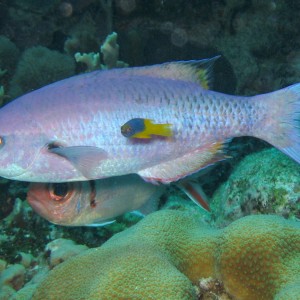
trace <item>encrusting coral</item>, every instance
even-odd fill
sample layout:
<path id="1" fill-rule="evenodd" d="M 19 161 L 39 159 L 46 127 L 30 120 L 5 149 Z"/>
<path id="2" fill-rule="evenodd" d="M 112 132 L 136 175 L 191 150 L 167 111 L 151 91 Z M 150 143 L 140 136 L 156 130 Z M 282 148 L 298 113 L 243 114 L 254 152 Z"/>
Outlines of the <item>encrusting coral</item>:
<path id="1" fill-rule="evenodd" d="M 248 155 L 237 165 L 227 181 L 222 184 L 214 194 L 210 205 L 214 221 L 216 226 L 222 227 L 243 216 L 256 213 L 281 215 L 287 218 L 296 219 L 300 219 L 300 165 L 276 149 L 272 148 Z"/>
<path id="2" fill-rule="evenodd" d="M 299 299 L 300 291 L 300 224 L 294 221 L 290 221 L 277 216 L 267 216 L 259 215 L 245 217 L 234 222 L 224 229 L 213 229 L 204 224 L 199 213 L 188 210 L 176 211 L 167 209 L 151 214 L 135 226 L 116 235 L 100 247 L 85 251 L 54 268 L 38 287 L 33 296 L 33 300 L 62 299 L 179 299 L 196 299 L 202 295 L 201 286 L 198 281 L 210 277 L 214 278 L 223 283 L 228 296 L 237 299 L 288 299 Z"/>

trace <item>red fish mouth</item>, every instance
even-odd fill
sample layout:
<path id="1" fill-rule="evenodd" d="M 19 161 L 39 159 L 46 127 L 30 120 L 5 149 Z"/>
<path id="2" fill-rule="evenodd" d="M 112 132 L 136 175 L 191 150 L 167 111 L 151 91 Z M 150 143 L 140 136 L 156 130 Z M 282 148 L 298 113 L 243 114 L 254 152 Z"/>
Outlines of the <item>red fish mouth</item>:
<path id="1" fill-rule="evenodd" d="M 47 219 L 49 219 L 49 217 L 47 213 L 48 211 L 45 205 L 44 206 L 44 201 L 47 201 L 46 185 L 42 183 L 34 183 L 30 184 L 29 189 L 27 193 L 27 200 L 30 205 L 33 209 L 35 211 L 42 216 Z"/>
<path id="2" fill-rule="evenodd" d="M 41 183 L 38 182 L 34 183 L 30 183 L 27 194 L 27 200 L 30 205 L 34 211 L 47 220 L 55 224 L 67 225 L 70 217 L 70 213 L 65 209 L 69 207 L 67 204 L 69 200 L 73 197 L 74 193 L 73 183 L 68 183 L 65 189 L 62 190 L 62 194 L 57 194 L 53 184 L 49 183 Z M 72 210 L 69 211 L 72 212 Z"/>

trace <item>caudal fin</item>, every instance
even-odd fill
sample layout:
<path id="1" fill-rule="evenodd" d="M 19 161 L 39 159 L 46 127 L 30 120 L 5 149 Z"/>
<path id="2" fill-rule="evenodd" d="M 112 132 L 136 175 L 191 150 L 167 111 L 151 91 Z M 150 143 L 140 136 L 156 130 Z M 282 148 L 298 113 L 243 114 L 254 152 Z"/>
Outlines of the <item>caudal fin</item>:
<path id="1" fill-rule="evenodd" d="M 280 150 L 285 153 L 299 163 L 300 163 L 300 83 L 293 85 L 275 92 L 264 95 L 257 96 L 257 98 L 263 97 L 267 97 L 266 99 L 262 99 L 266 106 L 266 114 L 264 124 L 260 130 L 258 137 L 259 137 L 267 141 Z"/>

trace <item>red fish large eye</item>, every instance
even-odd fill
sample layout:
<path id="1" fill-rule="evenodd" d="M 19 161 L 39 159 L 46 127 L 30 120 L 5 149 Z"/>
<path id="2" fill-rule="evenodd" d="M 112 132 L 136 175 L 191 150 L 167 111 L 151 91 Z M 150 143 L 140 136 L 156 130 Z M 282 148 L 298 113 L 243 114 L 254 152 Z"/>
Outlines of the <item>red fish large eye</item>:
<path id="1" fill-rule="evenodd" d="M 48 188 L 51 199 L 57 201 L 64 201 L 69 199 L 72 195 L 74 191 L 73 186 L 71 183 L 51 183 Z"/>

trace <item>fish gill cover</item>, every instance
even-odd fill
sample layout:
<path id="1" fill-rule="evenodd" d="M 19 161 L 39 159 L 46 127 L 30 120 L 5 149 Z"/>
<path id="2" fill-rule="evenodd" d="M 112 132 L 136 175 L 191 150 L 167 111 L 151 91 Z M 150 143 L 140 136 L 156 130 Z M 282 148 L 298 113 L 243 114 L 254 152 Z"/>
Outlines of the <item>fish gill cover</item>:
<path id="1" fill-rule="evenodd" d="M 214 90 L 237 95 L 254 95 L 277 90 L 300 81 L 300 57 L 299 16 L 300 4 L 296 1 L 199 1 L 166 0 L 162 1 L 122 0 L 105 0 L 0 1 L 0 99 L 3 106 L 15 97 L 60 79 L 92 70 L 122 65 L 139 66 L 178 60 L 190 60 L 222 55 L 214 68 Z M 107 227 L 95 228 L 70 228 L 57 226 L 49 223 L 34 213 L 26 202 L 27 183 L 1 179 L 0 202 L 1 229 L 0 244 L 0 299 L 30 299 L 42 274 L 49 273 L 54 283 L 57 277 L 50 269 L 82 251 L 85 256 L 78 256 L 79 261 L 89 256 L 82 244 L 93 248 L 101 245 L 112 236 L 137 222 L 141 217 L 128 214 Z M 300 217 L 300 166 L 274 149 L 268 151 L 269 145 L 257 139 L 244 137 L 230 141 L 227 155 L 231 158 L 218 164 L 197 179 L 211 200 L 211 214 L 199 214 L 203 222 L 217 226 L 224 226 L 245 215 L 258 214 L 275 214 L 297 221 Z M 263 285 L 268 286 L 256 299 L 273 299 L 276 290 L 276 299 L 299 299 L 299 277 L 289 276 L 299 264 L 299 240 L 292 246 L 287 243 L 280 243 L 282 259 L 288 261 L 286 275 L 279 268 L 267 275 L 276 279 L 270 284 L 263 281 L 251 283 L 245 279 L 210 273 L 198 277 L 191 280 L 177 273 L 186 299 L 202 299 L 204 293 L 208 299 L 217 295 L 226 299 L 235 296 L 239 299 L 248 299 L 250 288 L 258 291 Z M 171 186 L 161 198 L 160 206 L 170 210 L 199 210 L 175 187 Z M 260 269 L 254 265 L 249 269 L 247 255 L 238 258 L 229 258 L 232 268 L 238 261 L 242 270 L 251 274 L 259 271 L 266 275 L 267 267 L 262 264 Z M 140 299 L 147 299 L 153 293 L 157 299 L 171 296 L 155 289 L 155 285 L 151 285 L 148 293 L 140 295 Z M 182 271 L 188 266 L 185 260 L 181 266 L 168 265 L 175 272 Z M 171 294 L 174 284 L 163 277 L 160 283 L 166 286 Z M 256 258 L 268 243 L 264 238 L 257 247 Z M 158 268 L 166 263 L 163 247 L 159 255 Z M 59 272 L 71 272 L 73 264 L 71 259 Z M 88 273 L 81 283 L 88 288 L 91 281 Z M 216 237 L 212 230 L 205 239 L 204 245 Z M 45 285 L 39 288 L 36 299 L 44 299 L 43 292 Z M 280 285 L 285 275 L 289 278 L 289 286 Z M 166 212 L 158 217 L 173 220 Z M 152 234 L 158 240 L 161 235 L 159 231 Z M 278 232 L 274 228 L 270 224 L 270 234 Z M 190 270 L 197 268 L 197 264 L 192 261 Z M 116 288 L 115 300 L 122 295 Z M 113 280 L 107 282 L 110 289 L 114 284 Z M 107 57 L 106 49 L 111 50 L 111 56 Z M 135 271 L 138 265 L 128 266 Z M 151 274 L 151 267 L 147 274 L 155 281 Z M 105 42 L 108 36 L 106 47 L 100 48 Z M 118 266 L 127 261 L 125 257 Z M 97 287 L 101 294 L 101 283 Z M 179 234 L 181 229 L 173 229 Z M 132 231 L 128 231 L 128 241 Z M 118 244 L 117 238 L 111 242 Z M 109 256 L 113 261 L 117 256 Z M 143 256 L 139 260 L 144 265 Z M 296 237 L 300 235 L 298 228 Z"/>

